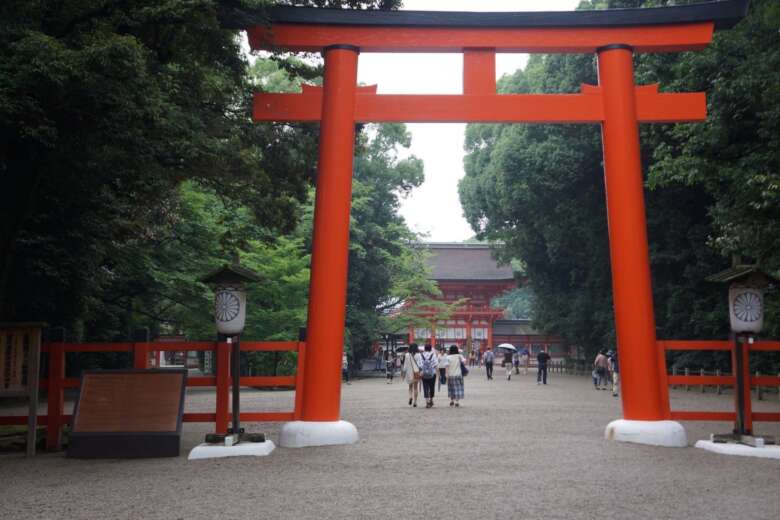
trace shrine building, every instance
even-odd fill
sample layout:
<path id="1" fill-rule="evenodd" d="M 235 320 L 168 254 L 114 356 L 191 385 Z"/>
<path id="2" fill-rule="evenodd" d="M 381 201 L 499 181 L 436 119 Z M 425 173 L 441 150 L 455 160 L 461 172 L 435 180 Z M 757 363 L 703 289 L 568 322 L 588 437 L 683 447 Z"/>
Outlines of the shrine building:
<path id="1" fill-rule="evenodd" d="M 482 352 L 501 343 L 509 343 L 519 349 L 527 348 L 535 354 L 543 349 L 558 357 L 564 355 L 564 344 L 560 337 L 540 335 L 531 328 L 529 320 L 504 320 L 504 308 L 491 306 L 491 301 L 496 297 L 517 287 L 517 276 L 510 265 L 499 265 L 489 245 L 478 243 L 426 243 L 422 245 L 431 254 L 427 259 L 432 279 L 436 281 L 442 294 L 440 300 L 449 303 L 464 299 L 468 302 L 456 310 L 449 319 L 440 321 L 427 328 L 408 328 L 408 341 L 420 344 L 430 343 L 440 347 L 456 344 L 466 352 Z"/>

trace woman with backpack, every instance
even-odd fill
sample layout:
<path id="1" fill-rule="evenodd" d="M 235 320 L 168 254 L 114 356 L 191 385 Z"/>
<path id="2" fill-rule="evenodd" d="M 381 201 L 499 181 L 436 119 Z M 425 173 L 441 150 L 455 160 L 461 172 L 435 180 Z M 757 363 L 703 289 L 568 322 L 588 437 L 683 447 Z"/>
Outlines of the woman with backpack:
<path id="1" fill-rule="evenodd" d="M 426 401 L 426 408 L 430 408 L 433 406 L 433 402 L 438 364 L 438 359 L 436 353 L 433 352 L 431 344 L 426 343 L 424 347 L 424 351 L 421 355 L 422 362 L 421 362 L 423 390 Z"/>
<path id="2" fill-rule="evenodd" d="M 423 362 L 416 343 L 411 343 L 407 353 L 404 357 L 401 369 L 404 381 L 408 384 L 409 394 L 409 398 L 408 405 L 417 407 L 417 399 L 419 392 L 419 382 L 422 377 L 422 373 L 421 366 Z"/>
<path id="3" fill-rule="evenodd" d="M 447 376 L 448 395 L 451 400 L 450 406 L 459 407 L 459 400 L 464 399 L 464 392 L 463 375 L 469 371 L 466 367 L 466 360 L 459 352 L 457 345 L 451 345 L 449 351 L 448 359 Z"/>

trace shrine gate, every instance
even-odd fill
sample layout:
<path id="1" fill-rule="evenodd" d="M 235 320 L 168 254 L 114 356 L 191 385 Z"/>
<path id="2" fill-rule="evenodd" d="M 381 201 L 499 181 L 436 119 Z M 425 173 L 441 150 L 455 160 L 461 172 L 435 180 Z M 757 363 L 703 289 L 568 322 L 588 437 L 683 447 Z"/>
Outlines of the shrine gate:
<path id="1" fill-rule="evenodd" d="M 324 87 L 304 86 L 301 94 L 255 94 L 254 117 L 256 121 L 317 121 L 321 122 L 308 319 L 307 353 L 301 419 L 284 425 L 280 444 L 299 446 L 357 442 L 355 426 L 340 420 L 340 371 L 344 333 L 353 152 L 356 122 L 445 122 L 601 124 L 602 131 L 608 222 L 617 340 L 623 383 L 622 399 L 624 418 L 608 425 L 608 438 L 677 447 L 686 444 L 685 431 L 671 416 L 659 368 L 663 361 L 656 345 L 638 123 L 703 121 L 706 117 L 705 93 L 660 93 L 657 85 L 634 85 L 633 54 L 701 50 L 711 42 L 714 30 L 730 28 L 746 14 L 748 0 L 729 0 L 701 4 L 659 8 L 533 13 L 475 13 L 349 10 L 281 7 L 268 9 L 271 23 L 254 24 L 250 15 L 243 17 L 252 49 L 324 53 Z M 357 68 L 359 52 L 463 53 L 463 95 L 379 95 L 373 87 L 357 87 Z M 598 85 L 583 85 L 579 94 L 500 94 L 496 93 L 495 53 L 596 53 L 598 60 Z"/>

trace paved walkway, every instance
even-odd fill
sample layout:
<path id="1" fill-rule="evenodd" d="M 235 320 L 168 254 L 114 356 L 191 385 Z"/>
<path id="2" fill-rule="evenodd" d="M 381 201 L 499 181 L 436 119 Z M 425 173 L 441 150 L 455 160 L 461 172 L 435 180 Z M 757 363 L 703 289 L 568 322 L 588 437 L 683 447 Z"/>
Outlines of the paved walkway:
<path id="1" fill-rule="evenodd" d="M 200 440 L 208 425 L 186 425 L 182 457 L 175 459 L 103 461 L 70 460 L 59 454 L 46 454 L 29 461 L 17 455 L 0 455 L 0 517 L 10 519 L 245 519 L 445 518 L 600 519 L 777 519 L 780 512 L 780 465 L 779 461 L 721 456 L 692 448 L 668 449 L 603 441 L 604 425 L 621 414 L 619 400 L 607 392 L 594 390 L 586 377 L 552 376 L 549 386 L 537 386 L 531 376 L 503 380 L 498 369 L 495 381 L 487 382 L 480 368 L 466 379 L 466 399 L 460 409 L 449 408 L 442 397 L 433 409 L 407 407 L 405 388 L 400 384 L 387 385 L 380 379 L 361 380 L 343 388 L 343 415 L 359 429 L 362 437 L 358 445 L 301 449 L 278 449 L 268 458 L 187 462 L 185 453 Z M 729 410 L 731 397 L 692 391 L 673 393 L 673 408 Z M 283 410 L 292 407 L 292 393 L 247 391 L 242 401 L 245 410 Z M 690 442 L 730 428 L 726 423 L 686 423 Z M 197 388 L 188 397 L 188 410 L 206 410 L 213 406 L 213 393 Z M 757 405 L 760 409 L 780 411 L 776 393 Z M 249 430 L 269 432 L 275 440 L 279 425 L 248 425 Z M 759 423 L 760 433 L 780 435 L 780 424 Z"/>

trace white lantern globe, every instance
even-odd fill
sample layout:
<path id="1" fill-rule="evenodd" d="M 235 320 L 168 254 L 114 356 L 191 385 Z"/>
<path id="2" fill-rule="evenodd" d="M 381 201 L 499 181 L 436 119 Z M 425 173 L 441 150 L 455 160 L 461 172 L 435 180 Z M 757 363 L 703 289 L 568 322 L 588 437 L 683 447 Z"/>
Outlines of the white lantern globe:
<path id="1" fill-rule="evenodd" d="M 733 333 L 740 334 L 758 334 L 763 330 L 765 309 L 764 304 L 764 290 L 770 284 L 780 282 L 776 276 L 761 270 L 757 265 L 741 265 L 737 261 L 732 267 L 707 278 L 708 281 L 726 283 L 730 284 L 728 296 L 730 325 Z"/>
<path id="2" fill-rule="evenodd" d="M 229 336 L 240 335 L 244 330 L 246 318 L 246 295 L 245 284 L 249 282 L 260 281 L 261 277 L 252 271 L 237 264 L 226 264 L 221 268 L 205 277 L 201 281 L 214 285 L 214 315 L 215 323 L 218 333 Z"/>
<path id="3" fill-rule="evenodd" d="M 738 333 L 748 333 L 757 334 L 763 329 L 764 321 L 764 291 L 761 289 L 737 286 L 732 286 L 729 290 L 729 307 L 730 323 L 732 331 Z"/>

